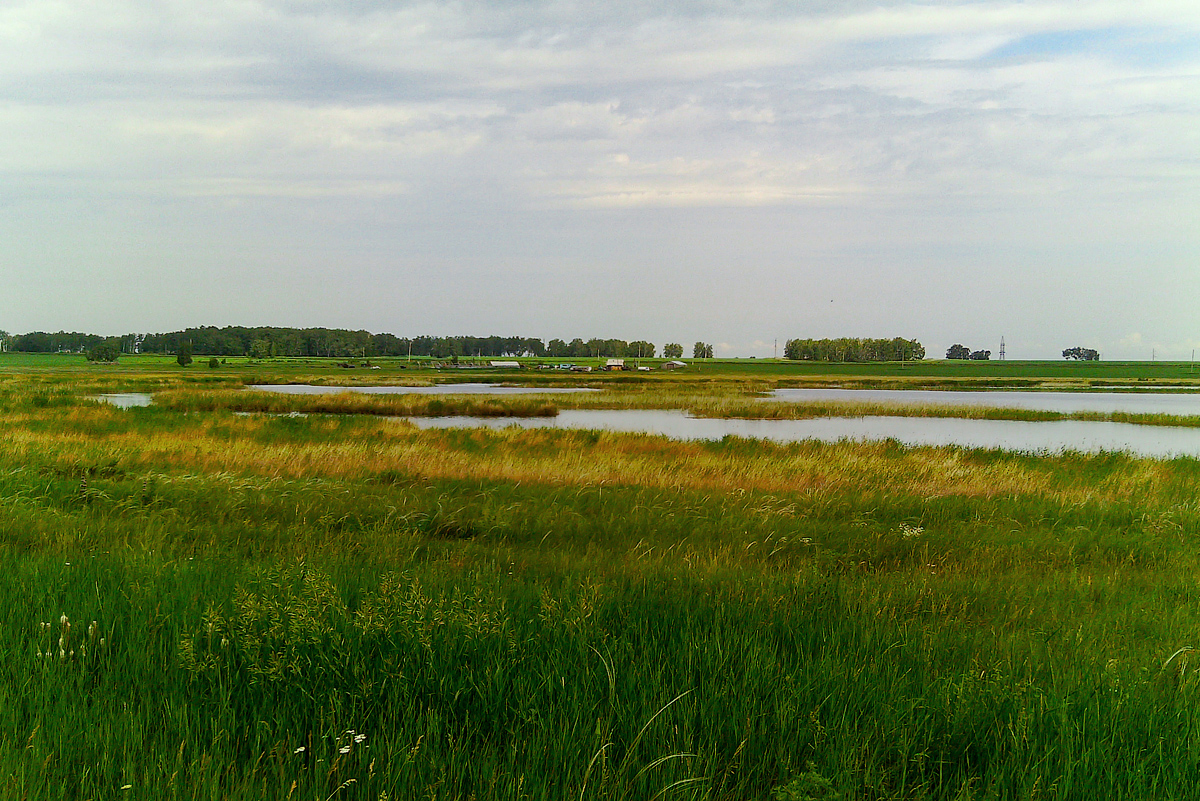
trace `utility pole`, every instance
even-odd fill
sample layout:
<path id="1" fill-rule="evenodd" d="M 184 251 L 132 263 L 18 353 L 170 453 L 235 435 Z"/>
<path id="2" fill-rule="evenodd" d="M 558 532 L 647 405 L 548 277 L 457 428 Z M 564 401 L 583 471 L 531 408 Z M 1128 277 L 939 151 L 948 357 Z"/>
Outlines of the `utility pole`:
<path id="1" fill-rule="evenodd" d="M 778 342 L 777 337 L 774 341 L 774 359 L 778 360 Z"/>

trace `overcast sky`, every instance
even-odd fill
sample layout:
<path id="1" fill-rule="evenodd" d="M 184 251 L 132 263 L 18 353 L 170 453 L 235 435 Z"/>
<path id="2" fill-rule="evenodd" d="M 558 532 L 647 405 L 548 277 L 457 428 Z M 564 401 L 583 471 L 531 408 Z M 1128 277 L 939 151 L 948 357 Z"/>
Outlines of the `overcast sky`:
<path id="1" fill-rule="evenodd" d="M 496 2 L 410 3 L 369 0 L 0 2 L 0 330 L 168 331 L 194 325 L 328 326 L 396 333 L 594 337 L 714 343 L 718 355 L 767 356 L 788 337 L 899 336 L 919 338 L 937 358 L 954 342 L 995 352 L 1003 335 L 1009 358 L 1053 358 L 1069 346 L 1094 347 L 1107 358 L 1188 358 L 1200 344 L 1200 4 L 1193 0 L 730 2 Z"/>

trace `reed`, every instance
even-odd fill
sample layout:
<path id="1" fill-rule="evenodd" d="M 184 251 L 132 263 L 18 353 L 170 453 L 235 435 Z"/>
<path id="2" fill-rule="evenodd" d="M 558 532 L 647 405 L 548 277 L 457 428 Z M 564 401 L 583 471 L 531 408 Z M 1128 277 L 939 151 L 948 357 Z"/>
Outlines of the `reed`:
<path id="1" fill-rule="evenodd" d="M 549 417 L 557 416 L 558 408 L 545 397 L 496 398 L 465 395 L 434 396 L 411 394 L 372 394 L 350 391 L 333 394 L 284 394 L 266 391 L 223 390 L 210 391 L 174 390 L 159 393 L 154 400 L 156 404 L 175 411 L 204 412 L 222 410 L 247 413 L 291 414 L 345 414 L 395 416 Z"/>

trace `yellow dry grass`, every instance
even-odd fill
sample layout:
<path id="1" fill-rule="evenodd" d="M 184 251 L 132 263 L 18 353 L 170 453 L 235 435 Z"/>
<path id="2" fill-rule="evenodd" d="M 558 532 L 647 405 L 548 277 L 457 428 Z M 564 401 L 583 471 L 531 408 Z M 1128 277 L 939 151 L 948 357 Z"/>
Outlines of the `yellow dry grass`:
<path id="1" fill-rule="evenodd" d="M 1170 463 L 1133 459 L 1097 482 L 1073 481 L 1054 460 L 988 455 L 951 448 L 901 448 L 889 443 L 778 444 L 744 441 L 721 443 L 681 442 L 658 436 L 562 430 L 421 430 L 403 420 L 314 418 L 298 421 L 300 427 L 281 436 L 279 418 L 225 415 L 181 415 L 174 424 L 142 428 L 123 421 L 121 411 L 92 407 L 57 410 L 57 425 L 48 426 L 41 414 L 15 415 L 0 421 L 0 457 L 9 463 L 48 463 L 66 469 L 105 464 L 129 470 L 241 473 L 286 477 L 362 478 L 387 472 L 420 477 L 510 481 L 569 486 L 614 484 L 727 491 L 739 488 L 786 492 L 846 491 L 980 497 L 1038 495 L 1074 502 L 1116 500 L 1159 491 L 1171 481 Z"/>

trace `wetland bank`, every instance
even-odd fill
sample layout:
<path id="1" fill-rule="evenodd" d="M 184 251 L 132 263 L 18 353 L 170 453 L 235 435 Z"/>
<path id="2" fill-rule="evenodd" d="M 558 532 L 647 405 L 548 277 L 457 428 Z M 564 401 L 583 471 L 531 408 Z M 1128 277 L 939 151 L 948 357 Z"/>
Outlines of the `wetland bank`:
<path id="1" fill-rule="evenodd" d="M 1200 465 L 1194 458 L 1150 459 L 1117 452 L 1028 454 L 998 449 L 905 446 L 895 442 L 776 443 L 733 437 L 707 442 L 588 430 L 428 430 L 386 418 L 401 404 L 408 414 L 449 414 L 456 403 L 524 416 L 544 408 L 741 410 L 770 404 L 797 418 L 812 411 L 755 399 L 790 382 L 825 380 L 763 365 L 715 365 L 703 374 L 640 382 L 588 379 L 596 393 L 496 398 L 262 398 L 243 384 L 349 380 L 318 365 L 239 365 L 209 372 L 138 363 L 95 370 L 18 369 L 0 360 L 0 526 L 5 674 L 0 679 L 0 781 L 19 798 L 642 798 L 1189 798 L 1200 777 L 1198 690 L 1186 648 L 1200 643 L 1197 590 Z M 155 392 L 151 406 L 121 410 L 92 400 L 97 393 Z M 550 377 L 510 374 L 496 380 L 550 383 Z"/>

